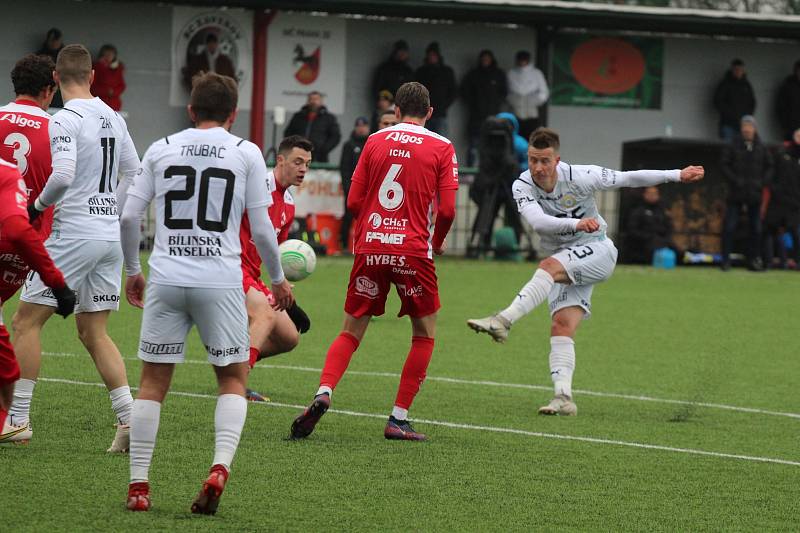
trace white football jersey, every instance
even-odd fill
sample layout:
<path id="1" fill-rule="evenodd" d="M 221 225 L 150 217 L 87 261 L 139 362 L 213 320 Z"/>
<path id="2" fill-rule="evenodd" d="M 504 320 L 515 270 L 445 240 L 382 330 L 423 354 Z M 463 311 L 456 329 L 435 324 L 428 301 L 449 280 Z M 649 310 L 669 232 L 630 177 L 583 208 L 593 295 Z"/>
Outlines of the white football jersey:
<path id="1" fill-rule="evenodd" d="M 234 136 L 221 127 L 206 129 L 190 128 L 155 142 L 145 154 L 141 167 L 127 194 L 148 201 L 155 199 L 155 217 L 156 227 L 154 248 L 149 260 L 150 279 L 153 283 L 183 287 L 242 288 L 240 225 L 247 208 L 267 207 L 273 203 L 267 188 L 267 168 L 259 148 L 250 142 Z"/>
<path id="2" fill-rule="evenodd" d="M 559 218 L 571 218 L 575 219 L 594 218 L 600 223 L 600 228 L 597 232 L 589 233 L 578 231 L 566 231 L 553 235 L 540 235 L 543 251 L 549 255 L 561 249 L 571 246 L 584 244 L 606 238 L 607 222 L 600 216 L 594 196 L 595 191 L 613 187 L 604 185 L 604 177 L 615 171 L 592 165 L 570 165 L 561 161 L 556 168 L 558 177 L 554 190 L 549 194 L 535 184 L 529 170 L 522 173 L 512 185 L 513 195 L 520 212 L 529 202 L 537 202 L 547 215 Z"/>
<path id="3" fill-rule="evenodd" d="M 60 201 L 56 204 L 52 232 L 57 237 L 93 240 L 120 241 L 120 234 L 116 195 L 118 173 L 134 173 L 139 165 L 139 158 L 123 118 L 98 98 L 70 100 L 50 121 L 49 128 L 53 168 L 66 162 L 74 171 L 76 176 Z"/>

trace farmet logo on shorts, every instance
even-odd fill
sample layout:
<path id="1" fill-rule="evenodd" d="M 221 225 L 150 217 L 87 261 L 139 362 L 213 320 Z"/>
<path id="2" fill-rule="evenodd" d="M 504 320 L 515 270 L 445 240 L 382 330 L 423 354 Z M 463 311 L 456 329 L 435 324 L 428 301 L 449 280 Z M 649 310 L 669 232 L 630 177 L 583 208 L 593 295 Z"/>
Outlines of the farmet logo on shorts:
<path id="1" fill-rule="evenodd" d="M 366 238 L 366 242 L 379 242 L 383 244 L 402 245 L 406 236 L 403 234 L 393 233 L 375 232 L 367 232 Z"/>

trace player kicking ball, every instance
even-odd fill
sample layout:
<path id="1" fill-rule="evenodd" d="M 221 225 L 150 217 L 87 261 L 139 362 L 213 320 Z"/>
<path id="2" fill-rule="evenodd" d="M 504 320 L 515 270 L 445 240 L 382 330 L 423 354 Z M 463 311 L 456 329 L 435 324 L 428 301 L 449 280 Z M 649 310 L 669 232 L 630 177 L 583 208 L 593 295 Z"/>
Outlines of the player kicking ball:
<path id="1" fill-rule="evenodd" d="M 311 404 L 292 424 L 290 435 L 293 439 L 307 438 L 330 406 L 331 396 L 362 339 L 372 316 L 382 315 L 390 287 L 394 284 L 401 301 L 399 316 L 410 315 L 412 329 L 411 348 L 403 368 L 394 407 L 384 430 L 384 438 L 396 440 L 425 440 L 427 436 L 414 430 L 408 419 L 408 411 L 425 378 L 433 350 L 436 318 L 440 305 L 433 256 L 443 254 L 444 241 L 455 216 L 455 199 L 458 186 L 458 170 L 454 149 L 449 140 L 423 127 L 432 112 L 428 90 L 418 82 L 402 84 L 395 97 L 396 115 L 401 123 L 375 133 L 368 138 L 353 175 L 346 206 L 355 217 L 355 254 L 345 304 L 345 317 L 343 329 L 328 350 L 317 393 Z M 432 214 L 436 213 L 435 228 L 431 236 Z"/>
<path id="2" fill-rule="evenodd" d="M 187 111 L 195 126 L 155 142 L 146 152 L 139 174 L 134 178 L 121 219 L 123 249 L 127 276 L 126 295 L 130 304 L 144 309 L 138 355 L 143 362 L 139 390 L 131 416 L 130 477 L 127 508 L 133 511 L 150 510 L 149 471 L 160 419 L 161 406 L 168 391 L 176 363 L 184 362 L 186 336 L 195 324 L 217 377 L 219 395 L 215 413 L 215 452 L 210 472 L 191 507 L 192 513 L 215 514 L 246 419 L 245 387 L 248 373 L 249 348 L 248 323 L 242 281 L 240 226 L 246 210 L 253 241 L 270 274 L 276 311 L 288 308 L 293 300 L 291 289 L 283 274 L 275 231 L 266 211 L 272 200 L 267 188 L 267 169 L 258 146 L 228 132 L 236 117 L 238 90 L 234 79 L 209 72 L 195 77 Z M 155 199 L 156 229 L 154 248 L 149 260 L 150 280 L 146 285 L 139 262 L 140 224 L 149 204 Z"/>
<path id="3" fill-rule="evenodd" d="M 241 229 L 243 284 L 247 309 L 251 347 L 249 364 L 251 368 L 260 360 L 293 350 L 299 343 L 300 335 L 310 329 L 310 319 L 295 301 L 286 311 L 275 311 L 272 306 L 272 294 L 261 279 L 261 259 L 251 237 L 249 221 L 245 215 Z M 295 135 L 284 138 L 278 146 L 275 170 L 268 172 L 267 186 L 272 198 L 272 203 L 267 210 L 274 226 L 279 244 L 287 240 L 294 217 L 295 207 L 290 187 L 301 185 L 312 159 L 313 144 L 306 138 Z M 248 388 L 246 396 L 249 401 L 269 401 L 269 397 Z"/>
<path id="4" fill-rule="evenodd" d="M 539 128 L 531 134 L 528 150 L 529 170 L 522 173 L 512 186 L 519 211 L 540 236 L 543 251 L 550 255 L 540 263 L 532 278 L 520 291 L 509 307 L 489 317 L 467 320 L 468 326 L 477 332 L 486 333 L 501 344 L 507 339 L 511 326 L 548 299 L 552 318 L 549 361 L 555 397 L 538 411 L 541 415 L 576 415 L 577 411 L 572 392 L 572 379 L 575 366 L 575 334 L 582 320 L 589 318 L 591 311 L 591 297 L 594 285 L 608 279 L 614 271 L 618 251 L 606 234 L 607 224 L 599 214 L 594 197 L 594 192 L 628 187 L 646 187 L 668 182 L 694 183 L 704 178 L 704 169 L 700 166 L 689 166 L 681 170 L 645 170 L 622 172 L 591 165 L 571 165 L 559 159 L 560 140 L 558 135 L 553 129 Z"/>

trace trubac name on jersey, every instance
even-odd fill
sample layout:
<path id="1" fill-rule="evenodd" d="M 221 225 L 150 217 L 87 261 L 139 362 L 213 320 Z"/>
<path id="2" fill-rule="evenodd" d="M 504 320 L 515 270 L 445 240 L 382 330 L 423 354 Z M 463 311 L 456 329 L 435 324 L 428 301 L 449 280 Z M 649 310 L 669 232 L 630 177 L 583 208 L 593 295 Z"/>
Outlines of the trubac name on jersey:
<path id="1" fill-rule="evenodd" d="M 200 144 L 196 145 L 181 145 L 181 156 L 187 156 L 204 157 L 224 159 L 224 152 L 226 151 L 226 147 L 222 146 L 217 146 L 206 144 Z"/>

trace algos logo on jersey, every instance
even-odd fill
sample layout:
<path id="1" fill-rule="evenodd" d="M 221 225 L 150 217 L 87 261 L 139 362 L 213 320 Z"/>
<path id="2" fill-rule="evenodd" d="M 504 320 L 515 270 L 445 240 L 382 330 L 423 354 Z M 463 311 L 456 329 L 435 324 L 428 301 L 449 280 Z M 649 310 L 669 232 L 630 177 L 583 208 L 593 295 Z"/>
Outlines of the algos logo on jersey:
<path id="1" fill-rule="evenodd" d="M 12 113 L 5 113 L 0 117 L 0 121 L 6 121 L 19 126 L 23 127 L 27 127 L 35 129 L 40 129 L 43 122 L 31 119 L 26 117 Z"/>
<path id="2" fill-rule="evenodd" d="M 379 288 L 377 284 L 366 276 L 357 276 L 355 286 L 355 291 L 367 297 L 372 299 L 377 297 L 379 292 Z"/>
<path id="3" fill-rule="evenodd" d="M 406 144 L 410 143 L 420 145 L 424 142 L 424 138 L 397 131 L 393 131 L 388 134 L 385 140 L 391 140 Z"/>
<path id="4" fill-rule="evenodd" d="M 378 229 L 382 224 L 382 217 L 377 213 L 373 212 L 370 216 L 369 218 L 369 222 L 371 225 L 373 229 Z"/>

